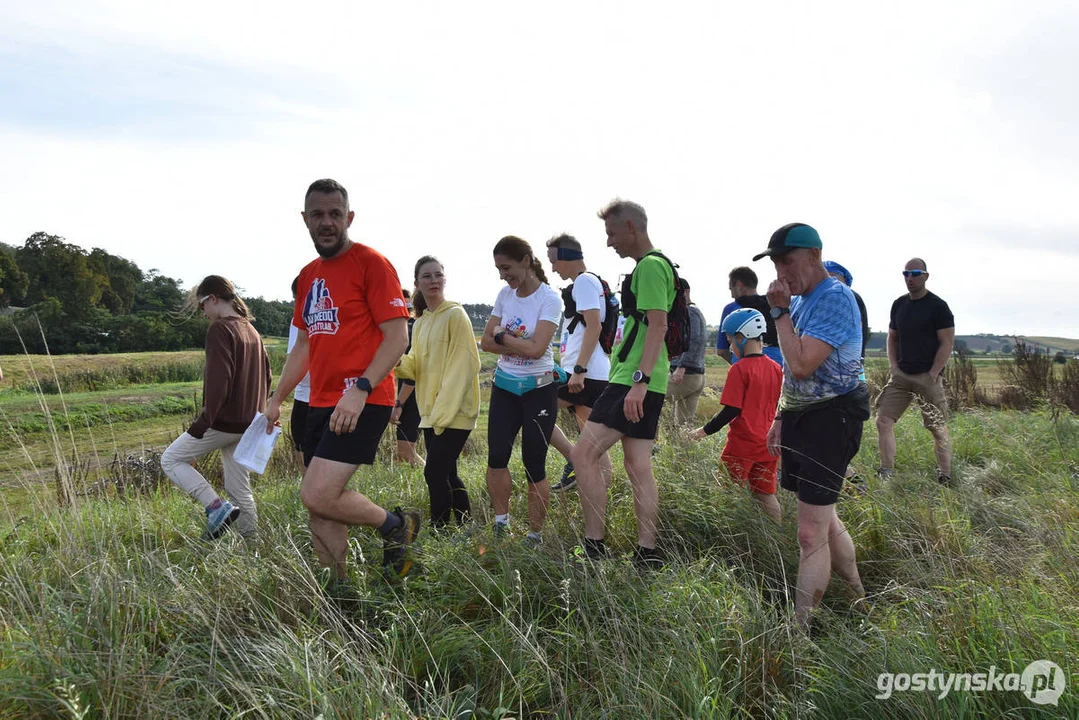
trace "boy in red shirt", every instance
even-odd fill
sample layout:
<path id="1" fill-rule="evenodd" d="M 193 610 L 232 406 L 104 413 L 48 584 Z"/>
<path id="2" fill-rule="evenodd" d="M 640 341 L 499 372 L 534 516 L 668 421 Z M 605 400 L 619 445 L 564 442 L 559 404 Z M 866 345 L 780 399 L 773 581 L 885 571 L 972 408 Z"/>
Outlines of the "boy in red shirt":
<path id="1" fill-rule="evenodd" d="M 758 310 L 743 308 L 730 313 L 724 320 L 719 331 L 726 335 L 732 352 L 736 354 L 739 361 L 731 366 L 721 397 L 723 409 L 704 426 L 689 432 L 690 439 L 699 440 L 718 431 L 730 422 L 730 428 L 721 457 L 732 478 L 743 486 L 747 485 L 765 513 L 777 523 L 781 522 L 782 512 L 776 497 L 778 458 L 770 454 L 767 447 L 767 436 L 774 419 L 783 381 L 782 367 L 763 354 L 762 336 L 766 333 L 765 319 Z"/>

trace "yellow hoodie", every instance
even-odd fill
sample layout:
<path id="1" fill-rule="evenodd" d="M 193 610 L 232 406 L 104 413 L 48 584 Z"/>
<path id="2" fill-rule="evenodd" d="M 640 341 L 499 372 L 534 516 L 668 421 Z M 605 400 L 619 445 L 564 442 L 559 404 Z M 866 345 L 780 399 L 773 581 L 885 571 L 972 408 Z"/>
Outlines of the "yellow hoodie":
<path id="1" fill-rule="evenodd" d="M 472 326 L 467 314 L 459 303 L 444 300 L 435 311 L 427 310 L 414 322 L 411 351 L 403 357 L 395 371 L 395 377 L 416 381 L 415 395 L 421 418 L 420 428 L 433 428 L 438 435 L 445 429 L 474 429 L 478 419 L 480 394 L 478 375 L 480 370 L 480 359 Z"/>

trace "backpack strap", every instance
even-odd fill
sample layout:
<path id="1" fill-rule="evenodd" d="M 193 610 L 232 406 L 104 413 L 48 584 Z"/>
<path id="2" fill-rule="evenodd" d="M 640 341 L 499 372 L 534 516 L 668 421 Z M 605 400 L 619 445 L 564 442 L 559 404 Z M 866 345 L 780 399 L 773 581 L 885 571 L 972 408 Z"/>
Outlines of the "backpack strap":
<path id="1" fill-rule="evenodd" d="M 636 299 L 634 295 L 634 309 L 631 314 L 636 321 L 628 336 L 624 337 L 622 345 L 618 356 L 619 362 L 625 362 L 628 357 L 629 351 L 635 341 L 640 325 L 648 326 L 647 316 L 636 307 Z M 677 294 L 678 274 L 673 262 L 661 252 L 653 249 L 647 252 L 641 259 L 641 260 L 650 255 L 655 255 L 665 260 L 671 268 L 675 281 L 675 290 Z M 630 274 L 630 285 L 632 282 L 632 277 L 635 273 L 640 261 Z"/>

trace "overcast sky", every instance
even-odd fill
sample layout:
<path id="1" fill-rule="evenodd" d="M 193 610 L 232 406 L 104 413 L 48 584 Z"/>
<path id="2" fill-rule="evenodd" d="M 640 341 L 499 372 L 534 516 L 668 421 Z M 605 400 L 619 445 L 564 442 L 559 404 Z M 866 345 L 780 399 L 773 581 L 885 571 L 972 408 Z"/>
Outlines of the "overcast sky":
<path id="1" fill-rule="evenodd" d="M 615 195 L 644 205 L 653 242 L 679 264 L 709 322 L 718 323 L 731 267 L 748 263 L 766 284 L 775 276 L 770 261 L 750 262 L 776 228 L 793 220 L 814 225 L 824 240 L 825 257 L 845 264 L 869 309 L 872 328 L 886 328 L 891 302 L 904 291 L 900 270 L 912 255 L 927 259 L 931 289 L 951 304 L 959 334 L 982 332 L 1079 337 L 1075 299 L 1079 261 L 1079 42 L 1079 4 L 1072 2 L 730 2 L 407 3 L 137 2 L 79 1 L 0 4 L 0 241 L 17 245 L 40 229 L 86 248 L 100 247 L 193 285 L 208 273 L 225 274 L 251 295 L 285 299 L 293 276 L 315 254 L 299 216 L 306 186 L 317 177 L 333 177 L 348 187 L 356 217 L 350 236 L 385 252 L 409 286 L 416 257 L 433 252 L 445 263 L 452 300 L 492 303 L 501 285 L 490 252 L 499 237 L 515 233 L 540 248 L 554 233 L 570 232 L 584 243 L 587 263 L 614 284 L 633 265 L 608 250 L 597 210 Z"/>

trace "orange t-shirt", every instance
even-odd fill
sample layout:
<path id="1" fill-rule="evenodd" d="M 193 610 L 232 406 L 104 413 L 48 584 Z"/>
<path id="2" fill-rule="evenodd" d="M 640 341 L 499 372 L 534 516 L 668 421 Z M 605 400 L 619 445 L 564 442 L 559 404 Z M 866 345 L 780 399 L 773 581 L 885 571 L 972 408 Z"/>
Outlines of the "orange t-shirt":
<path id="1" fill-rule="evenodd" d="M 313 407 L 335 407 L 342 395 L 363 375 L 384 337 L 379 325 L 389 320 L 409 317 L 396 270 L 384 256 L 367 246 L 355 242 L 344 254 L 331 259 L 318 258 L 304 267 L 299 276 L 293 324 L 307 331 L 309 348 L 310 396 L 309 404 Z M 367 400 L 368 404 L 393 406 L 396 398 L 395 380 L 392 371 L 372 391 Z"/>

